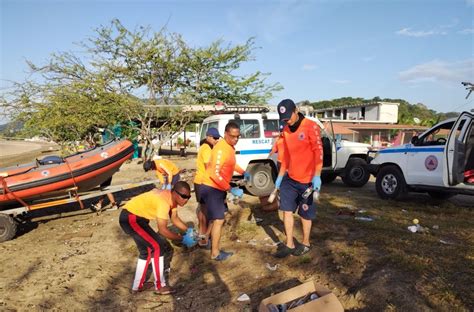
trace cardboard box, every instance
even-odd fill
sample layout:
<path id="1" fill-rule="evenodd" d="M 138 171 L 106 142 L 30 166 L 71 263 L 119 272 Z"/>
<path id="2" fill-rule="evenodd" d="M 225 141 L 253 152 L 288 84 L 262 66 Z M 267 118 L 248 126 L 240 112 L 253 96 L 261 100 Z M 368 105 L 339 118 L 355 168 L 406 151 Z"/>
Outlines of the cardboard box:
<path id="1" fill-rule="evenodd" d="M 293 312 L 308 312 L 312 311 L 335 312 L 344 311 L 344 308 L 338 299 L 330 290 L 323 286 L 318 284 L 313 281 L 310 281 L 282 292 L 266 298 L 262 300 L 259 306 L 259 312 L 269 312 L 267 305 L 272 304 L 276 305 L 281 304 L 286 304 L 311 293 L 315 293 L 320 297 L 314 300 L 309 301 L 299 306 L 286 310 Z"/>
<path id="2" fill-rule="evenodd" d="M 275 200 L 271 203 L 268 202 L 268 200 L 269 196 L 262 196 L 264 197 L 259 197 L 263 211 L 274 211 L 279 209 L 279 199 L 278 197 L 274 199 Z"/>

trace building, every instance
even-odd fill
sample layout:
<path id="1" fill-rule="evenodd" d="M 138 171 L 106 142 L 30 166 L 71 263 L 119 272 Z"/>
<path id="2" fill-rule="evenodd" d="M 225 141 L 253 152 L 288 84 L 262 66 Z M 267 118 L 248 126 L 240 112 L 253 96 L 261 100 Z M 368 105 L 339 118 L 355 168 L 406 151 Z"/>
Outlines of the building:
<path id="1" fill-rule="evenodd" d="M 311 106 L 299 105 L 299 110 L 304 114 L 310 116 L 316 116 L 325 124 L 326 130 L 331 125 L 332 131 L 337 138 L 370 144 L 375 147 L 382 147 L 394 145 L 400 145 L 409 142 L 413 136 L 427 129 L 426 127 L 415 125 L 398 125 L 398 109 L 399 103 L 389 102 L 373 102 L 371 103 L 361 104 L 319 109 L 315 109 Z"/>

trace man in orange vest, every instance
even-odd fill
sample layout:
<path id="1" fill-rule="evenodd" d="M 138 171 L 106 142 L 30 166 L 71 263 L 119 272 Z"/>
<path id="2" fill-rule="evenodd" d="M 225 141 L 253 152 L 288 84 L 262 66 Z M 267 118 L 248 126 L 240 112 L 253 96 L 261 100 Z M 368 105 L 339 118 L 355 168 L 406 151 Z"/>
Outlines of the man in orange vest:
<path id="1" fill-rule="evenodd" d="M 277 179 L 275 183 L 276 188 L 280 189 L 280 209 L 283 213 L 283 219 L 286 235 L 286 244 L 280 244 L 275 256 L 279 258 L 283 258 L 291 254 L 297 256 L 302 255 L 310 251 L 310 234 L 312 223 L 316 216 L 316 210 L 312 194 L 306 199 L 302 196 L 309 187 L 319 192 L 321 185 L 321 173 L 323 162 L 323 148 L 318 124 L 306 118 L 297 110 L 294 102 L 288 98 L 279 103 L 277 107 L 280 118 L 286 124 L 283 130 L 284 155 Z M 294 219 L 293 215 L 297 210 L 301 220 L 303 235 L 302 243 L 295 244 L 293 235 Z"/>
<path id="2" fill-rule="evenodd" d="M 148 160 L 144 162 L 143 167 L 146 172 L 150 170 L 155 170 L 156 174 L 162 185 L 162 188 L 170 190 L 174 184 L 178 182 L 180 178 L 180 173 L 184 171 L 179 169 L 172 161 L 166 159 L 162 159 L 162 158 L 158 156 L 159 158 L 152 160 Z"/>
<path id="3" fill-rule="evenodd" d="M 238 125 L 233 122 L 229 122 L 225 128 L 224 139 L 219 140 L 212 150 L 210 162 L 205 174 L 201 188 L 200 195 L 207 208 L 207 221 L 212 222 L 211 235 L 211 259 L 222 261 L 233 255 L 233 253 L 224 251 L 219 249 L 222 228 L 224 221 L 224 215 L 227 209 L 225 202 L 226 198 L 226 192 L 229 191 L 235 196 L 239 198 L 243 196 L 243 190 L 237 187 L 231 188 L 230 183 L 234 171 L 244 175 L 245 179 L 249 180 L 250 176 L 241 168 L 236 164 L 235 151 L 234 147 L 238 142 L 240 135 L 240 130 Z"/>
<path id="4" fill-rule="evenodd" d="M 210 234 L 210 227 L 208 227 L 208 223 L 206 217 L 206 206 L 202 200 L 201 201 L 200 191 L 202 184 L 206 171 L 209 166 L 213 147 L 217 143 L 221 136 L 216 128 L 210 127 L 206 132 L 206 136 L 200 143 L 200 147 L 198 151 L 196 165 L 196 173 L 194 181 L 194 187 L 196 199 L 198 206 L 197 210 L 198 224 L 199 234 L 206 237 L 198 242 L 200 246 L 208 246 L 208 238 Z"/>

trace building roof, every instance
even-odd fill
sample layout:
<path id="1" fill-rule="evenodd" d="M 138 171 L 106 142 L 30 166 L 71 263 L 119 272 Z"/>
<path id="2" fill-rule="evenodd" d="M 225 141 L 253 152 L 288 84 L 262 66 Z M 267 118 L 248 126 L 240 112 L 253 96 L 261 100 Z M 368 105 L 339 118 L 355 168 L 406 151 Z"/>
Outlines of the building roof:
<path id="1" fill-rule="evenodd" d="M 342 124 L 338 124 L 333 122 L 332 125 L 333 129 L 335 134 L 347 135 L 351 135 L 358 132 L 359 131 L 352 130 L 346 127 L 346 125 Z M 330 129 L 329 122 L 324 122 L 325 129 Z"/>
<path id="2" fill-rule="evenodd" d="M 316 109 L 314 109 L 314 112 L 323 112 L 327 111 L 338 110 L 348 108 L 361 107 L 386 105 L 395 105 L 399 106 L 401 104 L 397 102 L 371 102 L 369 103 L 363 103 L 359 104 L 347 105 L 336 107 L 331 107 Z"/>
<path id="3" fill-rule="evenodd" d="M 334 122 L 333 120 L 332 124 L 334 129 L 334 134 L 351 134 L 360 132 L 362 130 L 411 130 L 422 131 L 428 129 L 428 127 L 416 125 L 410 125 L 388 124 L 372 123 L 354 124 L 356 123 L 351 124 L 344 122 Z M 327 126 L 328 122 L 324 122 L 325 128 L 330 128 Z"/>

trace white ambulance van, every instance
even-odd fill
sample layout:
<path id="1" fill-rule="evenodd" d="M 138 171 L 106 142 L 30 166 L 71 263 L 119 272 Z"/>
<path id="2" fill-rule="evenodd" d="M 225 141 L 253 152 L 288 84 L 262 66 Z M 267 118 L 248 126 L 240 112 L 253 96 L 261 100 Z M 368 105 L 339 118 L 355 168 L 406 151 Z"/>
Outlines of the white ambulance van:
<path id="1" fill-rule="evenodd" d="M 200 140 L 204 139 L 207 129 L 212 127 L 217 128 L 220 134 L 224 135 L 226 124 L 231 121 L 239 125 L 241 136 L 236 146 L 236 158 L 238 165 L 250 173 L 252 178 L 250 182 L 245 187 L 248 193 L 255 196 L 265 196 L 270 194 L 274 188 L 274 181 L 278 175 L 275 157 L 270 158 L 269 154 L 273 145 L 275 135 L 279 134 L 279 115 L 275 112 L 270 112 L 267 107 L 238 106 L 233 109 L 228 107 L 220 113 L 206 118 L 200 128 Z M 358 187 L 366 184 L 370 176 L 366 162 L 369 145 L 360 143 L 344 141 L 336 142 L 333 138 L 332 131 L 326 131 L 320 121 L 314 118 L 308 117 L 320 124 L 324 151 L 322 181 L 326 183 L 332 182 L 337 176 L 341 176 L 344 182 L 348 185 Z M 236 175 L 236 179 L 241 178 Z"/>

